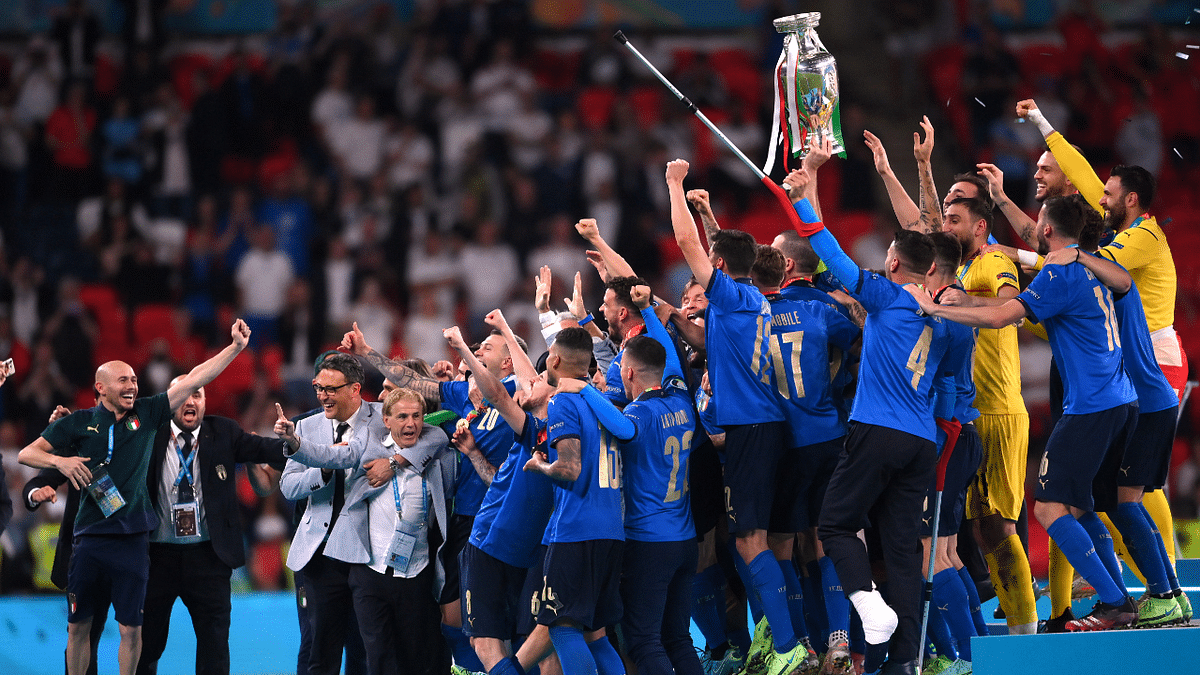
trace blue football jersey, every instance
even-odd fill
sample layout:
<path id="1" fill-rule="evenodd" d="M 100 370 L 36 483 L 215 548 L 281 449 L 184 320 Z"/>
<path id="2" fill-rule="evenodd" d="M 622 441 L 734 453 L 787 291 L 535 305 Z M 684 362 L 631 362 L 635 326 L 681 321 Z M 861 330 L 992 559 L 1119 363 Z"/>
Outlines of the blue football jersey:
<path id="1" fill-rule="evenodd" d="M 688 477 L 689 456 L 694 445 L 696 422 L 690 398 L 685 390 L 669 386 L 645 392 L 624 409 L 625 416 L 633 422 L 636 430 L 633 439 L 621 443 L 625 482 L 623 486 L 625 498 L 625 532 L 628 539 L 646 542 L 669 542 L 693 539 L 695 534 L 690 505 Z"/>
<path id="2" fill-rule="evenodd" d="M 1120 329 L 1125 369 L 1137 393 L 1140 414 L 1156 412 L 1179 406 L 1179 400 L 1159 366 L 1156 359 L 1140 294 L 1135 282 L 1127 293 L 1119 296 L 1114 294 L 1114 303 Z"/>
<path id="3" fill-rule="evenodd" d="M 847 422 L 852 405 L 852 397 L 846 394 L 851 393 L 855 380 L 854 370 L 858 363 L 858 354 L 848 351 L 844 351 L 839 348 L 830 350 L 832 370 L 835 361 L 837 366 L 833 376 L 830 393 L 833 404 L 838 411 L 840 421 L 844 426 Z M 853 318 L 848 308 L 837 301 L 813 281 L 794 279 L 781 288 L 780 293 L 785 299 L 799 301 L 818 301 L 829 305 L 845 318 L 853 323 Z M 821 276 L 827 276 L 832 279 L 832 273 L 824 272 Z M 838 290 L 845 290 L 838 284 Z"/>
<path id="4" fill-rule="evenodd" d="M 621 349 L 615 356 L 605 374 L 605 388 L 604 392 L 605 397 L 618 407 L 624 408 L 630 401 L 626 394 L 624 385 L 621 375 L 621 366 L 624 349 Z"/>
<path id="5" fill-rule="evenodd" d="M 973 374 L 977 333 L 977 329 L 952 322 L 946 322 L 949 342 L 941 369 L 953 378 L 955 393 L 954 418 L 963 424 L 974 421 L 981 415 L 974 405 L 976 391 Z"/>
<path id="6" fill-rule="evenodd" d="M 494 467 L 504 461 L 515 440 L 514 432 L 494 407 L 489 406 L 486 411 L 474 419 L 470 426 L 476 446 Z M 456 482 L 455 505 L 456 514 L 470 516 L 476 515 L 488 487 L 479 476 L 470 462 L 462 461 Z M 464 380 L 440 383 L 443 409 L 452 411 L 464 419 L 475 407 L 468 397 L 469 383 Z M 516 381 L 510 376 L 503 381 L 510 397 L 516 390 Z"/>
<path id="7" fill-rule="evenodd" d="M 484 552 L 510 565 L 525 568 L 534 566 L 538 559 L 539 547 L 553 508 L 553 486 L 551 480 L 541 473 L 524 471 L 524 467 L 536 449 L 545 451 L 547 440 L 547 423 L 526 412 L 524 428 L 494 476 L 475 518 L 469 541 Z"/>
<path id="8" fill-rule="evenodd" d="M 859 333 L 858 328 L 829 305 L 818 301 L 794 301 L 785 299 L 781 294 L 767 296 L 772 313 L 769 349 L 773 365 L 771 378 L 787 423 L 786 440 L 788 448 L 795 448 L 825 442 L 845 435 L 846 430 L 831 397 L 832 377 L 830 351 L 831 345 L 844 352 L 848 351 Z"/>
<path id="9" fill-rule="evenodd" d="M 605 539 L 624 540 L 621 457 L 618 443 L 614 437 L 601 427 L 595 414 L 579 394 L 558 393 L 550 400 L 548 414 L 550 457 L 551 463 L 557 459 L 557 446 L 561 441 L 572 438 L 579 439 L 581 469 L 578 477 L 572 481 L 554 481 L 554 509 L 547 530 L 547 542 L 573 542 Z"/>
<path id="10" fill-rule="evenodd" d="M 1041 323 L 1046 329 L 1054 357 L 1063 379 L 1064 389 L 1063 409 L 1065 414 L 1085 414 L 1104 411 L 1137 400 L 1137 394 L 1124 368 L 1120 329 L 1110 290 L 1102 284 L 1080 263 L 1064 265 L 1049 265 L 1044 267 L 1017 299 L 1025 305 L 1030 320 Z"/>
<path id="11" fill-rule="evenodd" d="M 745 279 L 736 281 L 720 270 L 714 270 L 707 292 L 710 303 L 706 315 L 705 334 L 709 377 L 713 392 L 716 420 L 721 426 L 751 424 L 783 420 L 783 415 L 776 401 L 771 385 L 769 344 L 771 317 L 770 305 L 758 290 Z"/>
<path id="12" fill-rule="evenodd" d="M 858 385 L 850 420 L 891 428 L 919 436 L 934 443 L 936 436 L 931 394 L 933 381 L 938 374 L 948 343 L 948 323 L 923 314 L 916 300 L 901 286 L 876 273 L 861 271 L 852 294 L 869 312 L 864 327 Z"/>

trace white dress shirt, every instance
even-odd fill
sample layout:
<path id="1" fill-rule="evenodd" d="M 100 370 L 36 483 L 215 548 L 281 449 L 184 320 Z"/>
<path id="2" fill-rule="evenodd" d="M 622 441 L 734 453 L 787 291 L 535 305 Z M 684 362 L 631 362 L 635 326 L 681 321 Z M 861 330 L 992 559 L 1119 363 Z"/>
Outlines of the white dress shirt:
<path id="1" fill-rule="evenodd" d="M 181 468 L 180 453 L 182 449 L 181 428 L 172 420 L 170 424 L 171 434 L 165 453 L 159 480 L 159 498 L 157 508 L 159 519 L 158 528 L 151 534 L 151 541 L 163 543 L 196 543 L 209 539 L 206 521 L 201 479 L 200 444 L 200 424 L 192 432 L 192 485 L 198 510 L 197 515 L 197 535 L 186 537 L 175 537 L 175 531 L 173 513 L 177 495 L 176 479 L 179 475 Z"/>
<path id="2" fill-rule="evenodd" d="M 368 565 L 373 571 L 383 574 L 388 566 L 388 555 L 396 528 L 397 514 L 394 488 L 398 489 L 403 517 L 406 521 L 419 523 L 420 532 L 406 571 L 392 570 L 393 577 L 414 578 L 429 564 L 430 556 L 428 541 L 429 507 L 428 491 L 424 484 L 425 478 L 409 463 L 387 485 L 368 500 L 368 520 L 371 555 Z M 389 449 L 396 451 L 394 440 L 389 433 L 382 444 Z"/>

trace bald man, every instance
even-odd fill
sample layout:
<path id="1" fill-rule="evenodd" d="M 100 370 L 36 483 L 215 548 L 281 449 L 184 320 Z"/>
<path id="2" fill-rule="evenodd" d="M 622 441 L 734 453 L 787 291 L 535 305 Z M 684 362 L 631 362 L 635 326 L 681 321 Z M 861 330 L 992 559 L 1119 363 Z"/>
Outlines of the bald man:
<path id="1" fill-rule="evenodd" d="M 173 383 L 166 392 L 138 400 L 138 378 L 129 364 L 115 360 L 97 368 L 95 385 L 100 404 L 88 415 L 71 415 L 50 425 L 39 438 L 19 452 L 19 462 L 35 468 L 55 468 L 83 493 L 75 523 L 76 543 L 68 571 L 68 675 L 84 675 L 90 662 L 89 633 L 96 606 L 95 591 L 106 583 L 110 584 L 114 614 L 120 628 L 119 671 L 122 675 L 134 675 L 141 650 L 142 610 L 149 570 L 148 538 L 159 522 L 149 496 L 146 479 L 156 432 L 193 394 L 220 374 L 246 346 L 251 331 L 240 318 L 231 327 L 232 344 Z"/>

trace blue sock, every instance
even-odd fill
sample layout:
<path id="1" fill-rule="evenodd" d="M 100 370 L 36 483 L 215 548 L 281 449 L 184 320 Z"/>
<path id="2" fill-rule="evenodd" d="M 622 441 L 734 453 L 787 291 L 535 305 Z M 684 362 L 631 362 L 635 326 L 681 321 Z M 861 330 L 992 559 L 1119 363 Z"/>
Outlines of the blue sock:
<path id="1" fill-rule="evenodd" d="M 943 614 L 938 607 L 931 607 L 928 622 L 928 636 L 934 647 L 938 656 L 944 656 L 952 661 L 958 659 L 958 653 L 955 647 L 952 634 Z"/>
<path id="2" fill-rule="evenodd" d="M 524 671 L 515 657 L 510 657 L 499 660 L 491 670 L 487 671 L 489 675 L 525 675 Z"/>
<path id="3" fill-rule="evenodd" d="M 818 560 L 813 560 L 806 563 L 807 576 L 801 579 L 806 598 L 805 607 L 805 614 L 810 634 L 816 644 L 813 645 L 819 654 L 823 654 L 826 649 L 830 629 L 826 606 L 826 600 L 823 587 L 823 575 L 822 568 Z"/>
<path id="4" fill-rule="evenodd" d="M 967 568 L 964 567 L 957 570 L 967 596 L 969 609 L 975 628 L 975 634 L 979 636 L 986 636 L 990 634 L 981 607 L 981 602 L 979 598 L 976 585 Z"/>
<path id="5" fill-rule="evenodd" d="M 777 560 L 778 564 L 785 582 L 786 598 L 793 632 L 797 638 L 801 639 L 809 637 L 805 617 L 805 601 L 803 589 L 795 568 L 791 560 Z"/>
<path id="6" fill-rule="evenodd" d="M 460 628 L 455 627 L 445 624 L 441 624 L 441 631 L 452 650 L 454 663 L 469 671 L 479 672 L 484 670 L 483 666 L 471 645 L 469 639 Z"/>
<path id="7" fill-rule="evenodd" d="M 1120 564 L 1115 552 L 1111 533 L 1108 528 L 1095 512 L 1087 512 L 1077 520 L 1088 535 L 1092 542 L 1099 559 L 1124 597 L 1129 595 L 1125 586 Z"/>
<path id="8" fill-rule="evenodd" d="M 598 675 L 625 675 L 625 667 L 619 655 L 606 635 L 588 644 L 589 649 L 596 663 Z"/>
<path id="9" fill-rule="evenodd" d="M 793 630 L 786 595 L 786 586 L 782 572 L 771 550 L 760 552 L 747 566 L 753 583 L 747 585 L 757 590 L 763 612 L 766 617 L 771 630 L 776 652 L 783 653 L 795 648 L 797 639 Z"/>
<path id="10" fill-rule="evenodd" d="M 735 562 L 735 567 L 744 585 L 752 619 L 756 625 L 761 621 L 764 615 L 760 597 L 753 582 L 751 570 L 742 558 L 735 548 L 732 555 Z M 749 632 L 753 632 L 752 626 Z M 731 537 L 731 546 L 733 541 Z"/>
<path id="11" fill-rule="evenodd" d="M 550 638 L 560 661 L 564 675 L 598 675 L 597 664 L 581 630 L 573 626 L 550 626 L 549 631 Z"/>
<path id="12" fill-rule="evenodd" d="M 1142 516 L 1142 505 L 1136 502 L 1120 503 L 1117 509 L 1109 513 L 1110 518 L 1118 529 L 1132 558 L 1145 577 L 1148 591 L 1155 595 L 1169 594 L 1172 590 L 1158 550 L 1159 545 L 1153 530 Z"/>
<path id="13" fill-rule="evenodd" d="M 849 640 L 852 653 L 865 654 L 866 643 L 863 629 L 861 619 L 852 605 L 850 606 L 849 633 Z"/>
<path id="14" fill-rule="evenodd" d="M 1113 605 L 1120 605 L 1124 603 L 1126 594 L 1114 581 L 1097 554 L 1092 540 L 1082 525 L 1071 514 L 1066 514 L 1054 521 L 1047 529 L 1048 534 L 1054 541 L 1074 568 L 1096 589 L 1101 601 Z"/>
<path id="15" fill-rule="evenodd" d="M 829 632 L 849 630 L 849 616 L 850 604 L 844 593 L 833 562 L 831 558 L 824 556 L 818 560 L 825 607 L 828 623 Z"/>
<path id="16" fill-rule="evenodd" d="M 1167 577 L 1168 585 L 1172 591 L 1179 591 L 1181 588 L 1173 565 L 1167 552 L 1163 538 L 1160 531 L 1145 507 L 1141 502 L 1137 502 L 1140 514 L 1152 532 L 1155 538 L 1157 550 L 1165 572 Z"/>
<path id="17" fill-rule="evenodd" d="M 971 661 L 970 638 L 975 635 L 975 627 L 968 607 L 969 599 L 963 587 L 961 579 L 953 567 L 942 571 L 934 575 L 933 601 L 944 617 L 961 658 Z"/>
<path id="18" fill-rule="evenodd" d="M 723 574 L 719 566 L 714 564 L 696 575 L 693 582 L 693 594 L 692 617 L 706 641 L 706 648 L 711 650 L 723 644 L 728 640 L 725 628 L 725 586 Z"/>

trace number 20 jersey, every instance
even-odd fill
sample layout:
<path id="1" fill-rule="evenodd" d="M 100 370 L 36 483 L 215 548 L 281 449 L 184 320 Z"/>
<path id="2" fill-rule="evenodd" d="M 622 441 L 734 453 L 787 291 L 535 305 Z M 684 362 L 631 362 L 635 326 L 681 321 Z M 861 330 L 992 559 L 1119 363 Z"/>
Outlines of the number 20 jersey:
<path id="1" fill-rule="evenodd" d="M 948 344 L 948 325 L 940 320 L 923 314 L 916 300 L 901 286 L 876 273 L 863 271 L 852 293 L 869 313 L 864 326 L 858 387 L 850 417 L 852 421 L 877 425 L 916 435 L 932 442 L 936 440 L 936 427 L 933 416 L 931 390 Z"/>
<path id="2" fill-rule="evenodd" d="M 695 533 L 690 507 L 688 470 L 696 424 L 691 400 L 686 390 L 672 385 L 645 392 L 623 410 L 625 415 L 635 424 L 635 437 L 620 444 L 626 480 L 623 486 L 625 497 L 625 534 L 628 539 L 643 542 L 673 542 L 694 539 Z"/>
<path id="3" fill-rule="evenodd" d="M 615 438 L 602 428 L 596 416 L 580 394 L 556 393 L 549 402 L 547 423 L 549 431 L 550 461 L 554 462 L 558 455 L 557 446 L 564 440 L 574 438 L 580 441 L 580 473 L 574 481 L 554 481 L 554 507 L 545 536 L 546 543 L 560 543 L 607 539 L 624 541 L 623 510 L 621 485 L 622 475 L 619 447 Z"/>

